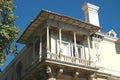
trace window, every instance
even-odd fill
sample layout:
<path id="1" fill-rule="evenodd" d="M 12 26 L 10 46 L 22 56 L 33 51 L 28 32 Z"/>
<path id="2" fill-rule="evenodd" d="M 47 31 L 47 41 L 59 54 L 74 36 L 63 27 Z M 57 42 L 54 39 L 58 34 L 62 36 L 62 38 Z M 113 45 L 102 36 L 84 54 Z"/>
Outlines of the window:
<path id="1" fill-rule="evenodd" d="M 66 43 L 62 42 L 62 46 L 61 44 L 62 48 L 61 46 L 62 50 L 61 51 L 63 55 L 68 55 L 69 54 L 68 51 L 69 51 L 68 46 L 69 48 L 68 43 Z"/>
<path id="2" fill-rule="evenodd" d="M 78 46 L 77 48 L 78 52 L 78 56 L 80 59 L 82 55 L 81 54 L 81 47 Z"/>
<path id="3" fill-rule="evenodd" d="M 82 45 L 84 43 L 82 41 L 78 41 L 77 39 L 76 44 Z M 74 40 L 72 41 L 73 43 L 74 45 Z"/>
<path id="4" fill-rule="evenodd" d="M 75 48 L 76 47 L 72 46 L 72 52 L 71 56 L 75 57 Z"/>
<path id="5" fill-rule="evenodd" d="M 112 37 L 116 38 L 117 34 L 116 33 L 113 29 L 109 31 L 108 34 L 111 38 Z"/>
<path id="6" fill-rule="evenodd" d="M 112 33 L 109 34 L 111 35 L 109 36 L 114 37 L 114 34 Z"/>
<path id="7" fill-rule="evenodd" d="M 85 55 L 82 55 L 82 46 L 81 45 L 77 45 L 76 49 L 77 47 L 77 51 L 76 51 L 78 55 L 79 58 L 81 58 Z M 71 52 L 72 50 L 71 54 L 72 52 L 71 56 L 75 57 L 75 48 L 73 44 L 72 43 Z"/>
<path id="8" fill-rule="evenodd" d="M 77 47 L 76 45 L 77 50 L 78 51 L 76 51 L 79 58 L 82 58 L 83 54 L 82 56 L 82 48 L 83 42 L 78 40 L 76 42 Z M 72 45 L 72 54 L 71 54 L 74 58 L 75 56 L 75 51 L 74 40 L 71 42 L 73 42 Z"/>
<path id="9" fill-rule="evenodd" d="M 58 40 L 57 45 L 57 51 L 59 54 L 60 50 L 58 49 L 61 49 L 61 54 L 63 55 L 65 55 L 69 56 L 69 43 L 65 41 L 62 41 L 61 46 L 60 48 L 59 42 Z"/>

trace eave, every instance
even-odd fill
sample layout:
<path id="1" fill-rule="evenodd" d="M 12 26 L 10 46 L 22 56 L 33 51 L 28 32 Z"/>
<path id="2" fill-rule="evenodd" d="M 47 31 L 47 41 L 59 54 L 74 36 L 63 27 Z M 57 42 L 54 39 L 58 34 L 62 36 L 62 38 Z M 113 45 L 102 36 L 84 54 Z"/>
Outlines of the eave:
<path id="1" fill-rule="evenodd" d="M 67 16 L 54 13 L 49 11 L 43 10 L 42 10 L 34 20 L 29 24 L 27 28 L 20 37 L 17 41 L 19 43 L 26 44 L 27 39 L 32 35 L 32 34 L 39 26 L 41 24 L 47 20 L 48 20 L 48 19 L 62 22 L 72 25 L 79 27 L 94 33 L 99 31 L 97 30 L 100 30 L 100 27 L 98 26 L 93 25 L 82 21 L 77 19 L 72 18 Z"/>

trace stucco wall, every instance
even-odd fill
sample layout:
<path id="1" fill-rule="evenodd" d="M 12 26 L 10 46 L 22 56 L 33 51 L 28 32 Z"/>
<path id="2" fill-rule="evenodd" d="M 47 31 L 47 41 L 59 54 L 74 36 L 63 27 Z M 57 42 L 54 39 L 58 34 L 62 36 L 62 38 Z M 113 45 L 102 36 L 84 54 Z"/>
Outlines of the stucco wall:
<path id="1" fill-rule="evenodd" d="M 104 40 L 100 43 L 101 55 L 101 60 L 102 64 L 101 62 L 101 67 L 104 67 L 106 69 L 104 71 L 114 75 L 120 75 L 120 64 L 119 60 L 120 58 L 120 54 L 117 54 L 116 50 L 116 46 L 115 42 L 110 41 L 106 40 Z"/>

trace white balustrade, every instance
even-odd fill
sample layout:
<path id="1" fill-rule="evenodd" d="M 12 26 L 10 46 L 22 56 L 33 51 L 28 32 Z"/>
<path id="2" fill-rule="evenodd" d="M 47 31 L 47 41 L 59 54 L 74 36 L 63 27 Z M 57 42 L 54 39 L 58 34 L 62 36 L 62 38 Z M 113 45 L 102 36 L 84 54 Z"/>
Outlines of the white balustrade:
<path id="1" fill-rule="evenodd" d="M 72 57 L 64 55 L 61 55 L 53 53 L 49 53 L 46 55 L 48 55 L 47 59 L 48 58 L 52 60 L 56 60 L 70 63 L 81 65 L 90 66 L 90 61 L 88 60 L 83 59 L 79 58 Z"/>

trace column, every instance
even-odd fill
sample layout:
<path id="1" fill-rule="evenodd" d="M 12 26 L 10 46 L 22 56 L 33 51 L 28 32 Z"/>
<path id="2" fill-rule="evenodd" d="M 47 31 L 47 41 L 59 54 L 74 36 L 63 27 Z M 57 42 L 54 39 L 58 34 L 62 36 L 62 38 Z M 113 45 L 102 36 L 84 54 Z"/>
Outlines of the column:
<path id="1" fill-rule="evenodd" d="M 59 56 L 61 54 L 62 50 L 62 43 L 61 32 L 61 28 L 59 28 Z"/>
<path id="2" fill-rule="evenodd" d="M 49 44 L 49 26 L 47 26 L 47 53 L 51 52 L 50 51 Z"/>
<path id="3" fill-rule="evenodd" d="M 93 36 L 92 41 L 93 53 L 92 52 L 93 62 L 95 66 L 96 61 L 96 57 L 95 44 L 93 37 L 94 38 Z"/>
<path id="4" fill-rule="evenodd" d="M 90 37 L 88 35 L 87 40 L 88 44 L 88 48 L 89 60 L 91 60 L 91 56 L 90 49 Z"/>
<path id="5" fill-rule="evenodd" d="M 40 37 L 39 50 L 39 61 L 41 61 L 42 49 L 42 29 L 40 29 Z"/>
<path id="6" fill-rule="evenodd" d="M 78 57 L 77 47 L 76 42 L 76 32 L 74 32 L 74 41 L 75 53 L 75 57 Z"/>

